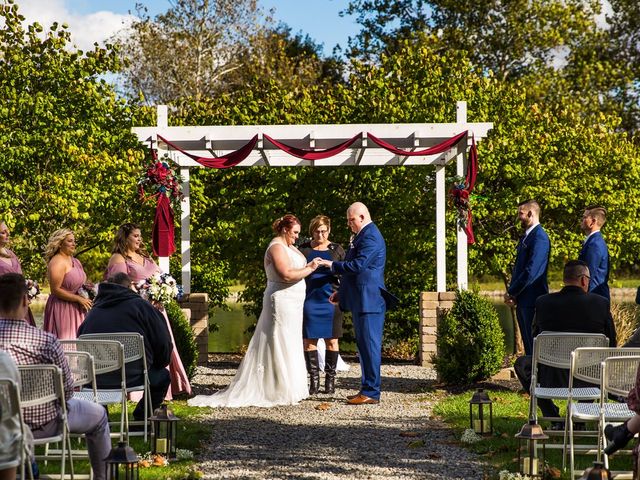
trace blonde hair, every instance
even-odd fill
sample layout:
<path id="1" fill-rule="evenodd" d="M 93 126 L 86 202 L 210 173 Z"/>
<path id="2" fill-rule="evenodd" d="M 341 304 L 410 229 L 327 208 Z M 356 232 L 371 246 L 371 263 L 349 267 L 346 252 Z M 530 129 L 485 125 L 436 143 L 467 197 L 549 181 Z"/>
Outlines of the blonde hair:
<path id="1" fill-rule="evenodd" d="M 67 228 L 61 228 L 52 233 L 45 248 L 45 252 L 44 254 L 47 264 L 51 259 L 54 256 L 59 252 L 61 245 L 68 235 L 72 235 L 73 231 Z"/>
<path id="2" fill-rule="evenodd" d="M 7 258 L 11 258 L 11 255 L 7 252 L 9 251 L 5 252 L 0 251 L 0 257 Z M 3 224 L 8 228 L 8 226 L 4 220 L 0 219 L 0 226 L 4 225 Z M 6 247 L 5 245 L 5 250 L 7 250 Z"/>
<path id="3" fill-rule="evenodd" d="M 331 223 L 330 218 L 324 215 L 318 215 L 310 221 L 309 228 L 309 234 L 313 237 L 313 232 L 321 226 L 326 226 L 330 231 L 331 227 Z"/>

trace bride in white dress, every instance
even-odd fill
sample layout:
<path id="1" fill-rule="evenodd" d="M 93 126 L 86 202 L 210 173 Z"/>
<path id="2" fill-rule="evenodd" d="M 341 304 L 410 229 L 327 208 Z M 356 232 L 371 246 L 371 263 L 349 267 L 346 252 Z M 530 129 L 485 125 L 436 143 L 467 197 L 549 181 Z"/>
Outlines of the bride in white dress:
<path id="1" fill-rule="evenodd" d="M 227 388 L 211 395 L 199 395 L 187 401 L 190 406 L 227 407 L 244 407 L 251 406 L 266 407 L 295 404 L 308 397 L 307 375 L 303 353 L 302 332 L 303 307 L 306 287 L 303 279 L 314 271 L 319 265 L 319 258 L 306 263 L 306 258 L 292 245 L 298 237 L 301 226 L 299 220 L 293 215 L 288 214 L 274 222 L 273 228 L 277 235 L 270 243 L 265 253 L 264 261 L 267 283 L 263 298 L 263 307 L 256 328 L 245 355 L 235 376 Z"/>

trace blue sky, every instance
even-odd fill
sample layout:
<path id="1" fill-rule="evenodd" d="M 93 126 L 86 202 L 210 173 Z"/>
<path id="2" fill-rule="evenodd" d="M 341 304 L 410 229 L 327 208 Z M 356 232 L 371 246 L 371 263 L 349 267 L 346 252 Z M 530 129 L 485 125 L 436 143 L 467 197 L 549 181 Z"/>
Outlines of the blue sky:
<path id="1" fill-rule="evenodd" d="M 127 19 L 129 12 L 135 8 L 136 0 L 17 0 L 22 12 L 30 22 L 36 20 L 49 25 L 52 21 L 67 22 L 78 46 L 85 49 L 95 41 L 99 42 L 116 32 Z M 307 34 L 317 42 L 323 44 L 325 54 L 330 54 L 337 43 L 346 48 L 348 37 L 356 34 L 359 28 L 352 17 L 340 17 L 339 12 L 347 7 L 349 0 L 258 0 L 261 7 L 267 11 L 273 8 L 275 19 L 289 25 L 294 33 L 301 31 Z M 168 0 L 137 0 L 145 4 L 152 16 L 167 9 L 170 5 Z"/>

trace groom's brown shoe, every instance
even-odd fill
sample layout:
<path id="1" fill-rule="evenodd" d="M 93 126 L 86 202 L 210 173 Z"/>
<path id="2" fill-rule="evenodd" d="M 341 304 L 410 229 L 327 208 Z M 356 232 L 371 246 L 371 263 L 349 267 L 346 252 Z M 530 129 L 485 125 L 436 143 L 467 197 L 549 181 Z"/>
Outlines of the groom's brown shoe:
<path id="1" fill-rule="evenodd" d="M 355 397 L 351 399 L 347 400 L 347 404 L 353 405 L 372 404 L 379 404 L 379 400 L 371 398 L 361 394 L 360 394 Z"/>
<path id="2" fill-rule="evenodd" d="M 358 394 L 349 395 L 345 398 L 348 400 L 351 400 L 361 395 L 361 392 L 356 393 Z"/>

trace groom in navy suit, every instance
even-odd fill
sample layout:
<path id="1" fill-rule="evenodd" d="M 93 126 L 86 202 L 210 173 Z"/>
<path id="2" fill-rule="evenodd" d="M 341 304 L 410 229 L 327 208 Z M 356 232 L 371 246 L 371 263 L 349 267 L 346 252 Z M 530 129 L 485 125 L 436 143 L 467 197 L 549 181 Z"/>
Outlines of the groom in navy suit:
<path id="1" fill-rule="evenodd" d="M 600 295 L 610 300 L 610 293 L 608 284 L 609 270 L 609 256 L 607 246 L 600 231 L 606 220 L 606 211 L 603 207 L 595 206 L 586 209 L 583 215 L 581 225 L 581 229 L 587 236 L 584 242 L 579 256 L 579 260 L 584 261 L 588 266 L 590 274 L 589 288 L 589 292 Z"/>
<path id="2" fill-rule="evenodd" d="M 505 304 L 516 307 L 516 313 L 526 355 L 531 355 L 533 343 L 532 330 L 532 324 L 535 313 L 535 304 L 538 297 L 548 293 L 547 272 L 550 249 L 550 239 L 540 224 L 540 206 L 536 200 L 528 200 L 518 204 L 518 218 L 525 232 L 518 242 L 516 260 L 512 272 L 511 281 L 505 296 Z"/>
<path id="3" fill-rule="evenodd" d="M 351 205 L 347 211 L 347 223 L 354 234 L 347 251 L 344 261 L 325 261 L 324 265 L 330 267 L 333 273 L 340 275 L 340 286 L 338 292 L 333 294 L 329 301 L 338 302 L 342 311 L 351 311 L 360 360 L 362 377 L 360 393 L 347 398 L 347 403 L 355 405 L 379 403 L 381 378 L 381 352 L 384 322 L 386 309 L 395 307 L 397 299 L 386 290 L 384 283 L 384 272 L 386 257 L 386 247 L 385 242 L 377 226 L 372 222 L 369 211 L 364 204 L 358 202 Z"/>

